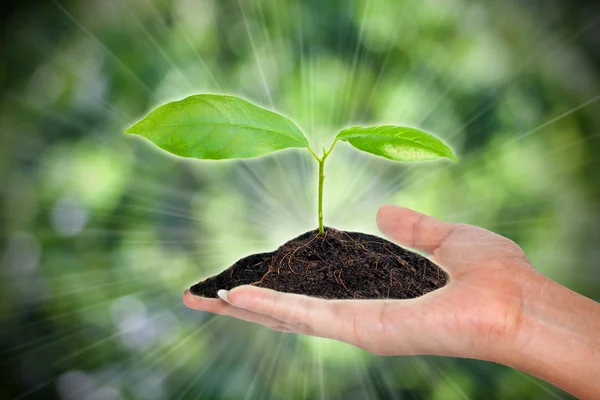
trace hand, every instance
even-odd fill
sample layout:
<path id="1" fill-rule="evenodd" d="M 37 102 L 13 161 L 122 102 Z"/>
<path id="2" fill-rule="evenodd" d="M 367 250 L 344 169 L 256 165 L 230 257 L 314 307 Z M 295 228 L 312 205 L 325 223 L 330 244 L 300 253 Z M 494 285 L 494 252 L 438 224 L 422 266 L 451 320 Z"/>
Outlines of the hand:
<path id="1" fill-rule="evenodd" d="M 183 300 L 189 307 L 235 317 L 246 321 L 258 323 L 280 331 L 307 334 L 340 340 L 380 355 L 435 354 L 470 357 L 488 348 L 488 343 L 511 339 L 519 330 L 523 305 L 522 286 L 529 278 L 533 269 L 518 246 L 509 240 L 478 227 L 446 223 L 405 208 L 384 205 L 378 213 L 377 222 L 382 232 L 402 245 L 431 253 L 432 259 L 450 274 L 451 280 L 447 286 L 416 299 L 406 300 L 328 300 L 278 292 L 251 286 L 244 286 L 233 289 L 227 295 L 226 302 L 216 299 L 199 298 L 187 293 Z"/>
<path id="2" fill-rule="evenodd" d="M 539 274 L 531 265 L 520 248 L 510 240 L 479 227 L 443 222 L 411 210 L 394 206 L 384 206 L 378 211 L 377 222 L 380 230 L 392 240 L 402 245 L 429 253 L 432 260 L 449 273 L 451 279 L 446 286 L 416 299 L 404 300 L 329 300 L 279 292 L 252 286 L 241 286 L 228 291 L 218 291 L 223 300 L 202 298 L 185 293 L 184 302 L 188 307 L 220 314 L 263 325 L 279 331 L 312 335 L 343 341 L 379 355 L 402 355 L 431 354 L 488 360 L 512 366 L 547 380 L 581 397 L 600 396 L 600 389 L 594 389 L 596 372 L 600 377 L 600 340 L 596 339 L 600 330 L 600 305 L 565 288 Z"/>

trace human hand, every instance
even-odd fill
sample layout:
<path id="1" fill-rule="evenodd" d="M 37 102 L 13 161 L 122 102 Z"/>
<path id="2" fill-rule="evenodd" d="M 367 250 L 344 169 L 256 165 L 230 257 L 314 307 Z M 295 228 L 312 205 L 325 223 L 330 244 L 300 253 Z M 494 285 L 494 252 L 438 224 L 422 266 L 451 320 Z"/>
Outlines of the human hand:
<path id="1" fill-rule="evenodd" d="M 392 206 L 383 206 L 376 217 L 382 232 L 399 244 L 432 254 L 432 259 L 449 273 L 451 279 L 445 287 L 416 299 L 404 300 L 328 300 L 279 292 L 251 286 L 240 286 L 228 292 L 225 300 L 196 297 L 187 292 L 184 297 L 185 304 L 190 307 L 261 324 L 279 331 L 307 334 L 340 340 L 380 355 L 433 354 L 480 358 L 490 348 L 489 344 L 493 342 L 496 349 L 499 341 L 510 341 L 519 330 L 523 305 L 523 289 L 534 271 L 521 250 L 514 242 L 478 227 L 442 222 L 408 209 Z"/>
<path id="2" fill-rule="evenodd" d="M 377 216 L 378 226 L 385 235 L 402 245 L 429 253 L 432 260 L 448 272 L 450 280 L 446 286 L 415 299 L 403 300 L 328 300 L 274 291 L 252 286 L 241 286 L 228 291 L 219 291 L 220 299 L 210 299 L 193 296 L 186 290 L 183 302 L 191 308 L 229 316 L 263 325 L 279 331 L 305 334 L 340 340 L 379 355 L 402 355 L 431 354 L 488 360 L 514 367 L 554 384 L 582 399 L 600 399 L 600 387 L 597 383 L 600 369 L 600 304 L 574 292 L 543 276 L 534 269 L 518 246 L 510 240 L 479 227 L 444 222 L 405 208 L 387 205 L 380 209 Z"/>

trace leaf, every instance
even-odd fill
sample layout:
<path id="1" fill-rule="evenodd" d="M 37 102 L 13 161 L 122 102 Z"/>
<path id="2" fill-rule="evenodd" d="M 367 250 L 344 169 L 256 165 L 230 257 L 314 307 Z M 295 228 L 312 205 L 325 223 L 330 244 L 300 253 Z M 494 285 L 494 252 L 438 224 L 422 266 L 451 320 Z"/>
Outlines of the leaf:
<path id="1" fill-rule="evenodd" d="M 336 136 L 336 140 L 344 141 L 349 143 L 357 149 L 390 159 L 395 161 L 410 162 L 429 160 L 445 157 L 457 162 L 459 161 L 452 150 L 438 138 L 426 132 L 414 128 L 408 127 L 387 125 L 385 126 L 363 127 L 355 126 L 343 130 Z"/>
<path id="2" fill-rule="evenodd" d="M 264 109 L 238 97 L 223 95 L 201 94 L 165 104 L 155 109 L 143 119 L 125 131 L 126 134 L 137 134 L 149 140 L 159 147 L 175 155 L 203 159 L 225 159 L 257 157 L 286 148 L 305 148 L 309 146 L 308 140 L 301 131 L 291 120 L 274 112 Z"/>

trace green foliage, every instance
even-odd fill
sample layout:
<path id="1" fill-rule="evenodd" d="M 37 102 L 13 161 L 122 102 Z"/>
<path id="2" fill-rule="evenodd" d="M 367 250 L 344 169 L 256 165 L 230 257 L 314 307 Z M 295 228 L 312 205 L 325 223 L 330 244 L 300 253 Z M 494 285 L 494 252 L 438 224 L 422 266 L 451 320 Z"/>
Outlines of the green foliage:
<path id="1" fill-rule="evenodd" d="M 387 126 L 362 127 L 356 126 L 342 130 L 335 139 L 347 142 L 358 149 L 367 152 L 393 160 L 404 162 L 410 162 L 430 160 L 436 159 L 442 157 L 448 158 L 456 162 L 459 161 L 451 149 L 439 139 L 432 135 L 423 131 L 409 127 L 385 125 Z"/>
<path id="2" fill-rule="evenodd" d="M 206 159 L 225 159 L 258 157 L 281 149 L 297 147 L 308 147 L 308 140 L 294 123 L 281 115 L 254 105 L 238 97 L 222 95 L 204 94 L 187 97 L 182 100 L 168 103 L 157 108 L 139 122 L 127 129 L 125 133 L 141 135 L 164 150 L 179 156 Z"/>
<path id="3" fill-rule="evenodd" d="M 452 150 L 440 140 L 432 135 L 414 128 L 397 126 L 351 127 L 340 132 L 329 150 L 320 157 L 310 148 L 308 140 L 294 123 L 281 115 L 254 105 L 247 101 L 233 96 L 205 94 L 192 96 L 160 106 L 139 122 L 125 131 L 125 133 L 139 134 L 163 149 L 179 156 L 206 159 L 224 159 L 258 157 L 282 149 L 292 147 L 306 147 L 319 164 L 318 219 L 320 233 L 324 233 L 322 203 L 325 160 L 333 149 L 337 140 L 346 141 L 357 149 L 393 160 L 407 162 L 432 160 L 443 157 L 459 162 Z"/>
<path id="4" fill-rule="evenodd" d="M 205 159 L 228 159 L 257 157 L 282 149 L 296 147 L 310 149 L 308 140 L 297 126 L 288 118 L 257 106 L 243 99 L 233 96 L 209 94 L 201 94 L 165 104 L 155 109 L 147 116 L 124 132 L 128 134 L 136 134 L 146 138 L 159 147 L 178 156 Z M 438 138 L 426 132 L 411 127 L 389 126 L 351 127 L 343 130 L 337 135 L 336 140 L 346 141 L 357 149 L 396 161 L 409 162 L 432 160 L 443 157 L 458 161 L 452 150 Z"/>
<path id="5" fill-rule="evenodd" d="M 452 150 L 439 139 L 425 132 L 413 128 L 398 126 L 353 127 L 345 129 L 338 134 L 329 151 L 325 151 L 320 159 L 310 147 L 308 140 L 294 123 L 281 115 L 254 105 L 247 101 L 233 96 L 202 94 L 188 97 L 182 100 L 168 103 L 157 108 L 139 122 L 125 131 L 125 133 L 139 134 L 163 149 L 179 156 L 206 159 L 224 159 L 258 157 L 284 148 L 297 147 L 306 147 L 319 164 L 318 219 L 318 231 L 324 234 L 322 203 L 325 160 L 332 150 L 337 140 L 346 141 L 358 149 L 393 160 L 408 162 L 432 160 L 443 157 L 458 161 Z"/>

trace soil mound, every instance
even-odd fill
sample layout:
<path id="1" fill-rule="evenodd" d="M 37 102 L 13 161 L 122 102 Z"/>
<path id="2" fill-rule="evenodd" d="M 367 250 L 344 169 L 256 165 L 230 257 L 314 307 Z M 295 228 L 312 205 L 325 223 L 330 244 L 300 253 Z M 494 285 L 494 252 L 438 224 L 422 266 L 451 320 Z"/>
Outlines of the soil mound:
<path id="1" fill-rule="evenodd" d="M 221 273 L 198 283 L 190 288 L 192 294 L 205 297 L 216 298 L 218 289 L 229 290 L 237 286 L 250 284 L 280 291 L 307 295 L 329 299 L 404 299 L 415 298 L 442 287 L 446 284 L 449 278 L 445 272 L 427 258 L 402 248 L 391 242 L 375 236 L 361 233 L 341 231 L 325 227 L 325 234 L 319 235 L 317 230 L 311 231 L 287 242 L 274 252 L 251 255 L 241 259 Z"/>

